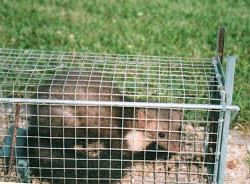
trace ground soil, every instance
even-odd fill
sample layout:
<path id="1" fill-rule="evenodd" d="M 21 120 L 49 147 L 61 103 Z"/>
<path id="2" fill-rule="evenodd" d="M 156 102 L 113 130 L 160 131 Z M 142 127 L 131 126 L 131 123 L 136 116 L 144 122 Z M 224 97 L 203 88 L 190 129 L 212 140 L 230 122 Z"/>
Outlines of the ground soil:
<path id="1" fill-rule="evenodd" d="M 250 161 L 247 162 L 248 159 L 250 159 L 250 135 L 245 135 L 241 132 L 237 130 L 232 130 L 230 133 L 229 139 L 227 159 L 226 167 L 225 180 L 225 184 L 249 184 L 250 182 Z"/>

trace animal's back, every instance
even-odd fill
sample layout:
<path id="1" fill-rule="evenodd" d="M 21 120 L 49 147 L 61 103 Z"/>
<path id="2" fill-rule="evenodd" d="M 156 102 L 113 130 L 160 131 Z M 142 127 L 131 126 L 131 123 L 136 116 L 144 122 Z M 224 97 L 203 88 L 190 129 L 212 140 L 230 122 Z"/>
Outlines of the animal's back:
<path id="1" fill-rule="evenodd" d="M 101 101 L 122 101 L 122 96 L 117 89 L 114 88 L 112 82 L 104 79 L 102 73 L 78 72 L 71 72 L 66 75 L 57 75 L 51 80 L 49 85 L 45 85 L 40 87 L 38 91 L 37 97 L 40 99 L 78 100 Z M 36 124 L 39 120 L 39 124 L 45 126 L 57 126 L 66 128 L 95 127 L 120 127 L 119 122 L 122 116 L 122 109 L 118 107 L 100 106 L 86 106 L 55 105 L 45 105 L 33 106 L 33 114 L 35 115 L 35 119 L 32 123 Z M 105 130 L 103 133 L 105 134 Z"/>

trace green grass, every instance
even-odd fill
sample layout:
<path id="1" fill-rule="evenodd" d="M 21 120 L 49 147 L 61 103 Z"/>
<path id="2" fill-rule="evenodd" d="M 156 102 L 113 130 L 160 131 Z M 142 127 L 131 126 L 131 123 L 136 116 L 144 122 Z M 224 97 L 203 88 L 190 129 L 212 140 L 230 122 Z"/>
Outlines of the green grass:
<path id="1" fill-rule="evenodd" d="M 134 0 L 129 0 L 124 2 L 119 0 L 97 0 L 93 1 L 87 0 L 78 1 L 74 0 L 68 1 L 64 0 L 52 1 L 38 0 L 40 1 L 26 0 L 20 1 L 0 0 L 0 47 L 5 48 L 13 48 L 53 50 L 88 52 L 102 52 L 132 54 L 159 55 L 171 56 L 202 57 L 211 56 L 215 55 L 216 45 L 217 26 L 225 25 L 227 29 L 225 51 L 225 55 L 237 54 L 239 60 L 236 70 L 234 98 L 234 103 L 240 105 L 241 111 L 236 120 L 237 122 L 250 124 L 250 83 L 250 35 L 250 13 L 249 15 L 250 4 L 250 0 L 206 0 L 202 1 L 192 0 L 188 1 L 182 0 L 156 0 L 152 1 Z"/>

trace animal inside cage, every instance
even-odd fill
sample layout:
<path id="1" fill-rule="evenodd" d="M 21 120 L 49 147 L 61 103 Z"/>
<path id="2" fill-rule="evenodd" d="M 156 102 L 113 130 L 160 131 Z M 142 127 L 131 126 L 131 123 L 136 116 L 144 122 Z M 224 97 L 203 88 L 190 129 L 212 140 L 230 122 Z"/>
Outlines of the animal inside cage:
<path id="1" fill-rule="evenodd" d="M 127 55 L 95 54 L 60 52 L 49 52 L 34 50 L 24 50 L 0 49 L 0 129 L 1 133 L 0 138 L 0 181 L 10 181 L 26 183 L 100 183 L 130 184 L 173 183 L 218 183 L 222 181 L 226 150 L 228 127 L 232 111 L 237 111 L 238 107 L 231 104 L 235 57 L 228 57 L 225 77 L 219 58 L 191 58 Z"/>

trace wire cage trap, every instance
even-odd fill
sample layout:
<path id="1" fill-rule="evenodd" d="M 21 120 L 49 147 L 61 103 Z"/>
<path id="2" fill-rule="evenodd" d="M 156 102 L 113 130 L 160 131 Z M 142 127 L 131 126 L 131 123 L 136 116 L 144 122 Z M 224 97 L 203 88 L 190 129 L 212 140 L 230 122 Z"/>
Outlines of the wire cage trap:
<path id="1" fill-rule="evenodd" d="M 102 54 L 94 54 L 63 52 L 48 52 L 36 50 L 26 50 L 0 49 L 0 132 L 0 142 L 1 146 L 0 155 L 0 181 L 10 181 L 26 183 L 118 183 L 124 184 L 179 183 L 221 183 L 223 179 L 228 129 L 231 113 L 240 109 L 236 106 L 231 105 L 232 101 L 234 66 L 236 61 L 235 57 L 227 58 L 226 76 L 224 74 L 219 57 L 209 58 L 192 58 Z"/>

